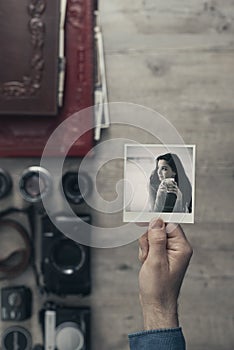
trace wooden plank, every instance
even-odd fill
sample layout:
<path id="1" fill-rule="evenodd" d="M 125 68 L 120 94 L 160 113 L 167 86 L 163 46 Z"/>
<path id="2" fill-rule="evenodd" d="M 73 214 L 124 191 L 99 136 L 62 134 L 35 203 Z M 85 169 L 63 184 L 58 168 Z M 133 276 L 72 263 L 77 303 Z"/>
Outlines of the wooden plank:
<path id="1" fill-rule="evenodd" d="M 147 0 L 143 2 L 139 1 L 132 3 L 128 1 L 124 2 L 111 1 L 107 6 L 105 2 L 101 2 L 101 11 L 103 26 L 105 30 L 105 43 L 107 52 L 138 52 L 153 51 L 161 49 L 171 50 L 176 48 L 213 47 L 223 47 L 228 46 L 232 43 L 233 29 L 231 24 L 233 19 L 233 4 L 231 0 L 227 0 L 219 4 L 213 1 L 189 1 L 191 2 L 173 0 L 165 2 Z"/>
<path id="2" fill-rule="evenodd" d="M 233 90 L 234 86 L 233 65 L 234 54 L 233 45 L 233 26 L 229 24 L 234 15 L 233 0 L 224 0 L 222 4 L 214 1 L 205 1 L 169 0 L 163 3 L 159 0 L 113 1 L 100 1 L 107 68 L 107 76 L 110 101 L 120 101 L 135 102 L 159 111 L 177 128 L 186 143 L 197 143 L 196 212 L 196 225 L 183 225 L 185 231 L 194 248 L 194 255 L 181 291 L 180 306 L 180 317 L 187 341 L 187 348 L 193 350 L 230 350 L 233 346 L 233 296 L 234 292 L 233 279 L 233 172 L 233 119 L 234 107 Z M 128 349 L 127 333 L 142 330 L 142 320 L 138 297 L 138 273 L 140 266 L 137 258 L 138 250 L 137 241 L 126 246 L 112 249 L 92 249 L 92 271 L 93 291 L 89 297 L 82 299 L 76 296 L 61 298 L 53 296 L 52 300 L 57 300 L 69 305 L 90 305 L 92 309 L 92 350 Z M 98 188 L 106 199 L 113 199 L 115 184 L 122 176 L 123 166 L 122 161 L 114 161 L 99 171 Z M 159 142 L 155 138 L 133 127 L 119 126 L 112 126 L 103 139 L 119 137 L 129 137 L 143 143 Z M 43 301 L 35 291 L 34 316 L 26 325 L 33 330 L 35 342 L 42 342 L 36 315 Z M 123 223 L 121 213 L 104 218 L 93 211 L 92 214 L 97 223 L 106 227 Z M 22 170 L 35 160 L 31 159 L 3 163 L 7 166 L 12 166 L 16 185 Z M 24 283 L 35 288 L 31 270 L 13 282 Z M 2 206 L 15 200 L 19 206 L 23 204 L 15 191 Z M 54 198 L 60 209 L 59 190 Z M 71 160 L 67 166 L 76 168 L 76 161 Z M 59 188 L 59 178 L 54 180 L 55 191 Z"/>

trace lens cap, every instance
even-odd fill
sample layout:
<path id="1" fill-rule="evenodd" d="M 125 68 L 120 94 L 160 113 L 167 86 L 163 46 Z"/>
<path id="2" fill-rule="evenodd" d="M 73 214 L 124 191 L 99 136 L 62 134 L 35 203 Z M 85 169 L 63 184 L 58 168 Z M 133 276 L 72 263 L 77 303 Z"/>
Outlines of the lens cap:
<path id="1" fill-rule="evenodd" d="M 65 322 L 61 324 L 60 324 L 58 328 L 56 330 L 56 346 L 58 350 L 82 350 L 84 345 L 84 336 L 80 329 L 79 329 L 75 323 L 71 322 Z M 69 343 L 68 341 L 69 338 Z"/>

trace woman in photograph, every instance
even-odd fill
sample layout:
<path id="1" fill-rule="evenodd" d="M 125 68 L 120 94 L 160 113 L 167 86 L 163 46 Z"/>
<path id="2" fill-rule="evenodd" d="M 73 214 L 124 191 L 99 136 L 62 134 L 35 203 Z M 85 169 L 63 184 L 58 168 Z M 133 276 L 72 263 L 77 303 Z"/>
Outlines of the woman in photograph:
<path id="1" fill-rule="evenodd" d="M 150 207 L 152 212 L 180 212 L 191 213 L 192 209 L 192 188 L 189 180 L 186 174 L 183 166 L 179 158 L 176 154 L 168 153 L 167 154 L 161 155 L 156 158 L 156 167 L 153 171 L 150 177 L 149 188 L 149 195 Z"/>

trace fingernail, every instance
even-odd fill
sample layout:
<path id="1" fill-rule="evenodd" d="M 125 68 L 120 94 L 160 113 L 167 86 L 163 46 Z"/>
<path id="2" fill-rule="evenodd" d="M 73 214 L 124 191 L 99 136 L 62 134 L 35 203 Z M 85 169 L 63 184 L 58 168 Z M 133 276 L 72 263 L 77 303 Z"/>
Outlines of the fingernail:
<path id="1" fill-rule="evenodd" d="M 150 227 L 153 229 L 162 229 L 164 226 L 164 222 L 163 220 L 159 218 L 160 219 L 154 220 L 151 222 L 150 223 Z"/>

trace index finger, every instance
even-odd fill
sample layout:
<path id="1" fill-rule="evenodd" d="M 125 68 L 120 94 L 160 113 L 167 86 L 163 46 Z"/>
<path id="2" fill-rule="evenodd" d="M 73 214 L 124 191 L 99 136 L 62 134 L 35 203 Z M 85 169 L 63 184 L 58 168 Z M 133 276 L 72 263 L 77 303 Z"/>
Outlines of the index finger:
<path id="1" fill-rule="evenodd" d="M 166 226 L 166 230 L 168 238 L 178 237 L 177 238 L 188 240 L 187 239 L 184 232 L 182 228 L 179 224 L 171 223 L 167 223 Z"/>
<path id="2" fill-rule="evenodd" d="M 168 247 L 172 247 L 176 248 L 176 251 L 179 247 L 179 250 L 182 246 L 188 248 L 188 250 L 191 250 L 191 247 L 189 241 L 188 241 L 184 232 L 182 228 L 179 224 L 170 223 L 166 225 L 166 229 L 168 240 Z"/>

